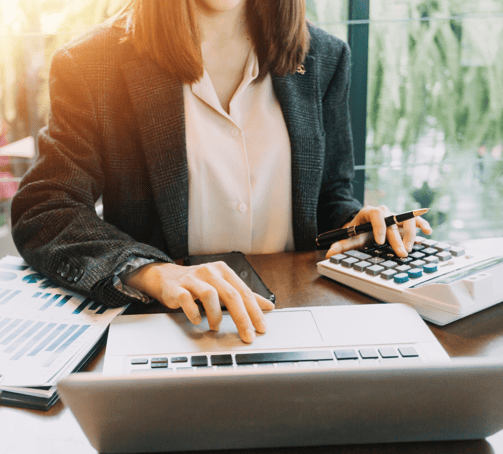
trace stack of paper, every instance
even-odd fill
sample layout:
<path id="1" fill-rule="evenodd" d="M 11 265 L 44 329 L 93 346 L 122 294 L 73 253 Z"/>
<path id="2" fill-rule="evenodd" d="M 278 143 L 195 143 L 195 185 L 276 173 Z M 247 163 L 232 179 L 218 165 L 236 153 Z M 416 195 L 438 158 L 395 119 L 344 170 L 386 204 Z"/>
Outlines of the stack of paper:
<path id="1" fill-rule="evenodd" d="M 82 367 L 99 346 L 112 319 L 124 311 L 126 307 L 112 309 L 68 290 L 59 287 L 29 266 L 21 258 L 8 256 L 0 260 L 0 403 L 35 408 L 48 408 L 57 401 L 57 397 L 55 384 L 70 373 Z"/>

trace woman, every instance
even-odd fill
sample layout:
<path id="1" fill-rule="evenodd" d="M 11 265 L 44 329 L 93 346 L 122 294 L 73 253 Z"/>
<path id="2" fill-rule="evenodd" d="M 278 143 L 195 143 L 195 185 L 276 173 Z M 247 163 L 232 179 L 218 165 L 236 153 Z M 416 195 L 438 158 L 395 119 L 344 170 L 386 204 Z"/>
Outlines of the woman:
<path id="1" fill-rule="evenodd" d="M 119 18 L 96 29 L 57 51 L 51 67 L 51 119 L 39 138 L 40 157 L 24 179 L 12 204 L 13 237 L 25 260 L 54 281 L 111 306 L 156 299 L 171 309 L 181 307 L 191 322 L 198 324 L 202 319 L 195 299 L 202 301 L 210 328 L 217 331 L 222 317 L 220 302 L 228 308 L 243 342 L 252 342 L 256 333 L 267 331 L 262 311 L 272 309 L 272 304 L 249 290 L 236 274 L 222 263 L 181 268 L 172 261 L 186 255 L 242 250 L 245 254 L 314 249 L 316 233 L 339 227 L 371 221 L 378 244 L 388 239 L 397 253 L 404 257 L 413 245 L 416 225 L 429 234 L 429 225 L 419 217 L 403 224 L 403 239 L 397 227 L 385 230 L 386 208 L 362 207 L 352 196 L 353 158 L 348 108 L 349 54 L 347 45 L 305 22 L 304 0 L 134 0 Z M 362 236 L 333 245 L 326 256 L 358 246 L 373 238 Z M 104 221 L 95 214 L 94 204 L 103 195 Z"/>

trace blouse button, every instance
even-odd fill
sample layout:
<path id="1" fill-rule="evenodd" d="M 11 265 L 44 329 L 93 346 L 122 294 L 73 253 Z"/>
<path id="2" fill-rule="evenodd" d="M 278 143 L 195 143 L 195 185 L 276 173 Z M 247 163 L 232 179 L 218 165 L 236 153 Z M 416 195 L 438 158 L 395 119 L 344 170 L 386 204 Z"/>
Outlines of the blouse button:
<path id="1" fill-rule="evenodd" d="M 247 204 L 243 203 L 241 203 L 238 208 L 241 213 L 242 211 L 242 213 L 246 212 L 248 207 L 247 208 Z"/>
<path id="2" fill-rule="evenodd" d="M 235 138 L 239 136 L 240 133 L 238 129 L 232 129 L 231 134 L 231 136 Z"/>

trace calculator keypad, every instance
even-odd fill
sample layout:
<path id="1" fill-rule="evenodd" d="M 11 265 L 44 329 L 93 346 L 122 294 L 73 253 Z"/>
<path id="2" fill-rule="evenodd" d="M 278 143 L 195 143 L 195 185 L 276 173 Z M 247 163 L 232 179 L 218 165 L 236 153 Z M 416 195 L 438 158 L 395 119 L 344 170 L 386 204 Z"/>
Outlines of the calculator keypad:
<path id="1" fill-rule="evenodd" d="M 461 257 L 466 253 L 462 247 L 453 246 L 444 242 L 438 242 L 420 237 L 418 237 L 408 257 L 401 258 L 396 255 L 389 244 L 381 245 L 367 246 L 359 250 L 352 250 L 331 257 L 330 262 L 372 277 L 379 277 L 383 280 L 399 284 L 404 284 L 428 276 L 433 276 L 443 264 L 451 263 L 453 259 Z"/>

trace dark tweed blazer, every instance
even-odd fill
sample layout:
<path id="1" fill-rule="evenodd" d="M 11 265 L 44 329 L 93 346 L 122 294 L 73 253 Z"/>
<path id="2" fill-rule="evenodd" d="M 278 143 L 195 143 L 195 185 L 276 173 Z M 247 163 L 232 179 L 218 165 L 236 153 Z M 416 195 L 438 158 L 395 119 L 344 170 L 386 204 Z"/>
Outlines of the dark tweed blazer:
<path id="1" fill-rule="evenodd" d="M 134 301 L 112 287 L 112 270 L 131 255 L 169 261 L 188 255 L 188 176 L 182 84 L 150 59 L 137 53 L 131 44 L 121 42 L 121 30 L 100 26 L 58 50 L 53 59 L 50 78 L 51 112 L 49 124 L 39 134 L 39 156 L 23 180 L 12 204 L 13 237 L 18 250 L 27 262 L 57 283 L 112 306 L 117 306 Z M 273 78 L 275 92 L 281 105 L 291 141 L 293 225 L 296 250 L 314 250 L 316 233 L 343 226 L 361 207 L 352 195 L 353 152 L 348 107 L 350 61 L 348 45 L 314 27 L 310 27 L 311 49 L 304 64 L 306 72 Z M 96 200 L 103 195 L 104 221 L 97 216 L 94 207 Z"/>

